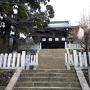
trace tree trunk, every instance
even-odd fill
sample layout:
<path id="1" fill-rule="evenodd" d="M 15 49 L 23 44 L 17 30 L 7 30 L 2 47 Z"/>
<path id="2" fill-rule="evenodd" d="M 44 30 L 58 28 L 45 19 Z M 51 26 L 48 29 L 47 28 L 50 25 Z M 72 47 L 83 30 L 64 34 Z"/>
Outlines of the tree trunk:
<path id="1" fill-rule="evenodd" d="M 16 33 L 13 39 L 13 46 L 12 50 L 18 50 L 18 37 L 19 37 L 18 33 Z"/>

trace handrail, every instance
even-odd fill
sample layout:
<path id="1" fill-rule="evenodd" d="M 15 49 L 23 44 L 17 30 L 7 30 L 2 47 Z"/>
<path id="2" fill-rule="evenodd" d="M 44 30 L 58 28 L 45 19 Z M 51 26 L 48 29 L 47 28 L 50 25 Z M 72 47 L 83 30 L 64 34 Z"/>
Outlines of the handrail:
<path id="1" fill-rule="evenodd" d="M 69 59 L 70 60 L 71 60 L 70 53 L 67 47 L 67 43 L 65 41 L 65 49 L 68 55 Z M 68 70 L 70 70 L 70 65 L 69 67 L 68 61 L 66 65 Z"/>
<path id="2" fill-rule="evenodd" d="M 22 71 L 22 69 L 20 68 L 18 68 L 10 80 L 6 88 L 4 89 L 7 90 L 13 90 L 14 87 Z"/>
<path id="3" fill-rule="evenodd" d="M 82 90 L 90 90 L 90 88 L 87 82 L 81 69 L 80 68 L 76 68 L 75 66 L 76 73 L 78 77 Z"/>
<path id="4" fill-rule="evenodd" d="M 75 59 L 74 62 L 76 62 L 75 67 L 74 65 L 76 73 L 80 83 L 82 90 L 90 90 L 90 88 L 87 82 L 83 73 L 81 69 L 83 69 L 83 67 L 76 67 L 78 66 L 77 63 L 78 60 L 76 60 L 80 58 L 81 60 L 80 56 L 79 58 L 76 58 L 77 54 L 74 52 L 72 53 L 75 55 L 74 58 Z M 67 43 L 65 43 L 65 49 L 67 53 L 68 57 L 67 58 L 71 61 L 72 58 L 71 57 L 69 50 L 67 46 Z M 90 67 L 84 67 L 85 70 L 85 68 L 89 70 Z M 66 63 L 68 66 L 69 64 L 68 59 Z M 84 51 L 84 55 L 85 54 L 84 56 L 86 55 Z M 79 56 L 82 54 L 80 53 L 79 52 L 80 55 Z M 85 59 L 85 61 L 86 61 L 86 60 Z M 87 66 L 87 65 L 86 64 L 86 66 Z"/>
<path id="5" fill-rule="evenodd" d="M 67 48 L 70 49 L 82 49 L 82 47 L 78 44 L 73 44 L 69 43 L 71 44 L 67 44 Z"/>

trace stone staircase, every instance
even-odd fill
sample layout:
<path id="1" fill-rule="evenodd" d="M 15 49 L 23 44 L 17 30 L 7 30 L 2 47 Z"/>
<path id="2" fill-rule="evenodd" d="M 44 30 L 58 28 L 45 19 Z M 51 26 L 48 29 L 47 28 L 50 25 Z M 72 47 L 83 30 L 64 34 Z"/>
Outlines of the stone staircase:
<path id="1" fill-rule="evenodd" d="M 23 70 L 18 80 L 18 81 L 15 86 L 13 90 L 82 90 L 78 80 L 77 76 L 75 72 L 75 70 L 66 70 L 64 63 L 64 51 L 62 48 L 61 50 L 57 49 L 52 49 L 48 50 L 50 49 L 44 50 L 46 49 L 42 50 L 41 51 L 39 54 L 39 66 L 37 70 Z"/>
<path id="2" fill-rule="evenodd" d="M 43 49 L 45 50 L 41 50 L 39 54 L 39 69 L 66 69 L 65 66 L 64 59 L 65 61 L 64 50 L 65 49 Z"/>

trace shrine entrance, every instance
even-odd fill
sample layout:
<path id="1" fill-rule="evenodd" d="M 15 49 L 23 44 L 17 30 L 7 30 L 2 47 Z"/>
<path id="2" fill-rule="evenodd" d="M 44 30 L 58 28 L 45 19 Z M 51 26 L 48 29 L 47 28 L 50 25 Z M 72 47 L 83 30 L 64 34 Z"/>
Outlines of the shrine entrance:
<path id="1" fill-rule="evenodd" d="M 61 48 L 65 48 L 65 38 L 63 37 L 61 41 L 60 38 L 42 38 L 42 43 L 41 41 L 42 49 L 48 49 Z"/>

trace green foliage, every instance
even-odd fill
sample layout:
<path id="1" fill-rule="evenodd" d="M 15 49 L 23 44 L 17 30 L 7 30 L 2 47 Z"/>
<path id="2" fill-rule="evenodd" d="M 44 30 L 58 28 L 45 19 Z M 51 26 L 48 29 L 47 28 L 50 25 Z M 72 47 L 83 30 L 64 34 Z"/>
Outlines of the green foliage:
<path id="1" fill-rule="evenodd" d="M 19 4 L 18 7 L 18 12 L 17 17 L 19 21 L 22 20 L 26 20 L 28 18 L 27 13 L 24 7 L 24 6 Z"/>
<path id="2" fill-rule="evenodd" d="M 46 16 L 46 13 L 42 12 L 38 13 L 39 12 L 36 12 L 33 17 L 34 18 L 29 18 L 33 20 L 32 21 L 33 26 L 36 26 L 38 30 L 42 30 L 45 26 L 46 27 L 49 22 L 49 18 L 48 20 Z"/>
<path id="3" fill-rule="evenodd" d="M 48 11 L 50 19 L 51 18 L 55 17 L 54 16 L 53 12 L 54 13 L 53 7 L 51 5 L 47 5 L 46 7 Z"/>
<path id="4" fill-rule="evenodd" d="M 1 0 L 0 3 L 0 12 L 2 12 L 8 15 L 10 19 L 11 18 L 12 20 L 11 15 L 13 12 L 13 7 L 14 5 L 18 5 L 18 14 L 14 17 L 16 17 L 16 21 L 15 19 L 13 20 L 15 23 L 15 24 L 17 23 L 20 28 L 21 23 L 24 23 L 25 26 L 29 26 L 28 29 L 29 27 L 31 32 L 31 27 L 32 29 L 35 25 L 37 28 L 37 30 L 41 30 L 46 27 L 49 22 L 49 19 L 54 17 L 54 11 L 52 6 L 51 5 L 47 5 L 47 3 L 51 0 Z M 41 4 L 44 4 L 46 8 L 46 9 L 45 11 L 41 11 Z M 30 8 L 30 9 L 29 11 L 25 5 L 26 2 Z M 25 23 L 26 21 L 26 25 Z M 31 25 L 28 25 L 29 24 Z"/>
<path id="5" fill-rule="evenodd" d="M 3 12 L 8 14 L 11 10 L 11 7 L 9 3 L 3 3 L 5 2 L 1 3 L 0 4 L 0 12 Z"/>
<path id="6" fill-rule="evenodd" d="M 46 26 L 47 28 L 48 23 L 50 22 L 50 18 L 53 18 L 54 16 L 54 11 L 52 6 L 47 4 L 50 0 L 0 0 L 0 14 L 4 14 L 2 15 L 6 14 L 8 16 L 4 18 L 8 20 L 6 21 L 9 21 L 10 24 L 14 26 L 15 29 L 12 30 L 14 31 L 16 36 L 15 37 L 16 39 L 14 40 L 18 41 L 18 37 L 17 34 L 18 36 L 20 32 L 22 32 L 28 36 L 28 34 L 32 32 L 34 30 L 43 30 Z M 5 38 L 9 38 L 10 34 L 10 26 L 6 29 L 8 30 L 2 30 L 2 34 L 4 32 L 8 35 L 5 35 L 9 37 L 5 37 L 4 33 L 3 36 L 4 40 Z M 18 10 L 18 13 L 14 15 L 13 8 Z M 44 11 L 40 10 L 42 9 L 42 3 L 46 8 L 46 10 Z M 16 5 L 18 7 L 13 7 Z M 27 5 L 24 4 L 28 3 L 27 4 Z M 29 10 L 28 8 L 29 6 Z M 14 17 L 11 17 L 12 16 Z"/>

